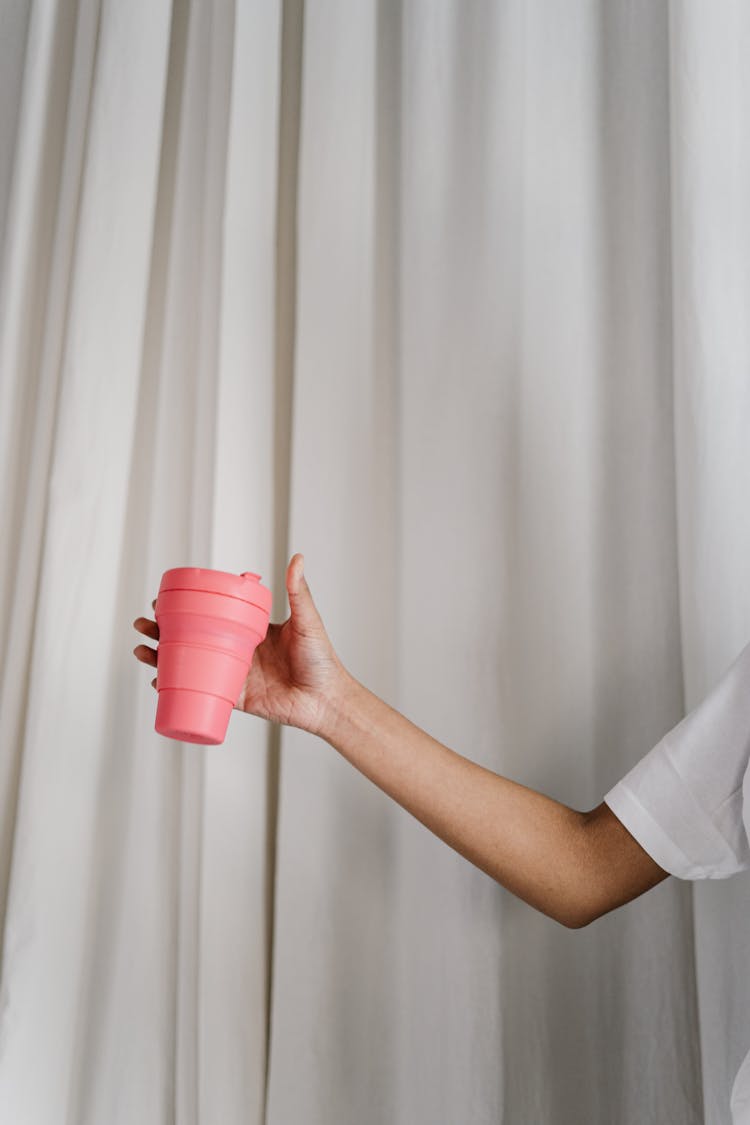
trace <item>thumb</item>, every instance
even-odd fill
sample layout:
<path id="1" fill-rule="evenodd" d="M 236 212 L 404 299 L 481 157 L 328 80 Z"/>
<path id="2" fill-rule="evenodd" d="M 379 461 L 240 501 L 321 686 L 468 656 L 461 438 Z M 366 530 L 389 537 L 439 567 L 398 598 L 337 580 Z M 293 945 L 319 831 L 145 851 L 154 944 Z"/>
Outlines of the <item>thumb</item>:
<path id="1" fill-rule="evenodd" d="M 304 574 L 304 556 L 300 553 L 296 553 L 291 559 L 287 569 L 287 589 L 292 617 L 301 629 L 309 628 L 320 624 L 320 617 L 312 599 L 312 595 Z"/>

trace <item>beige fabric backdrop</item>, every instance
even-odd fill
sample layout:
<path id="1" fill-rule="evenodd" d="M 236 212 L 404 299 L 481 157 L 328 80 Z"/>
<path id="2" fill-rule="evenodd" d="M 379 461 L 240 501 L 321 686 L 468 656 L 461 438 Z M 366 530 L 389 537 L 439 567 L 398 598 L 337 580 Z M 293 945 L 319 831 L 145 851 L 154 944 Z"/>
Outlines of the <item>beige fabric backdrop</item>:
<path id="1" fill-rule="evenodd" d="M 673 880 L 581 931 L 567 931 L 512 897 L 397 807 L 318 738 L 235 713 L 223 747 L 184 746 L 156 736 L 149 672 L 134 660 L 132 618 L 149 611 L 163 569 L 181 564 L 260 572 L 274 592 L 273 621 L 286 618 L 284 567 L 297 549 L 334 644 L 351 672 L 439 739 L 474 760 L 579 808 L 588 808 L 708 691 L 750 636 L 749 442 L 750 408 L 750 9 L 739 0 L 612 3 L 272 0 L 8 0 L 0 6 L 0 621 L 3 655 L 0 706 L 0 1120 L 20 1125 L 457 1125 L 726 1125 L 731 1080 L 750 1042 L 750 881 L 692 885 Z"/>

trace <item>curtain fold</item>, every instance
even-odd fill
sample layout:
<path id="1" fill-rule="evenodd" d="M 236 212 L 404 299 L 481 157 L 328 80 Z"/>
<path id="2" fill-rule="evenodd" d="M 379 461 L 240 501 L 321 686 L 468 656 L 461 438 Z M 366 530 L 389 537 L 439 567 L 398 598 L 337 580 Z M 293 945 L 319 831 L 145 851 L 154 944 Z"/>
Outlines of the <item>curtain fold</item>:
<path id="1" fill-rule="evenodd" d="M 574 807 L 589 808 L 707 692 L 750 634 L 747 425 L 750 420 L 750 140 L 748 136 L 750 12 L 739 0 L 627 3 L 417 0 L 157 0 L 18 0 L 0 12 L 0 628 L 0 1120 L 25 1125 L 446 1123 L 728 1125 L 730 1084 L 750 1041 L 748 878 L 695 886 L 672 879 L 581 931 L 568 931 L 520 902 L 429 833 L 319 739 L 235 713 L 224 745 L 204 748 L 157 737 L 149 672 L 132 658 L 134 617 L 149 616 L 162 571 L 181 564 L 260 573 L 273 592 L 273 621 L 288 616 L 284 575 L 291 553 L 302 550 L 313 595 L 342 662 L 366 685 L 457 752 Z"/>
<path id="2" fill-rule="evenodd" d="M 709 11 L 693 0 L 670 6 L 670 54 L 674 359 L 675 422 L 680 573 L 680 605 L 687 709 L 693 708 L 746 641 L 750 616 L 750 591 L 747 580 L 750 534 L 746 513 L 750 460 L 747 438 L 750 409 L 750 335 L 747 312 L 750 301 L 750 114 L 750 81 L 744 61 L 750 48 L 750 12 L 742 3 L 726 2 Z M 703 882 L 694 886 L 695 968 L 700 1011 L 700 1035 L 707 1123 L 726 1121 L 726 1093 L 750 1044 L 750 984 L 745 967 L 750 956 L 750 878 L 731 879 L 723 896 Z"/>

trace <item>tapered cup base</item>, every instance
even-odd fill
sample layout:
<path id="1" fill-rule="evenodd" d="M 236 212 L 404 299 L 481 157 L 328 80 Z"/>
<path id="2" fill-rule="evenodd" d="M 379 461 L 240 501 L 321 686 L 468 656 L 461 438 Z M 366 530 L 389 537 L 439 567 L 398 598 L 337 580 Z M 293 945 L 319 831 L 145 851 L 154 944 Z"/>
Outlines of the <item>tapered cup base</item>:
<path id="1" fill-rule="evenodd" d="M 181 741 L 207 745 L 218 745 L 224 741 L 234 704 L 219 696 L 186 689 L 162 689 L 159 693 L 154 730 L 161 735 Z"/>

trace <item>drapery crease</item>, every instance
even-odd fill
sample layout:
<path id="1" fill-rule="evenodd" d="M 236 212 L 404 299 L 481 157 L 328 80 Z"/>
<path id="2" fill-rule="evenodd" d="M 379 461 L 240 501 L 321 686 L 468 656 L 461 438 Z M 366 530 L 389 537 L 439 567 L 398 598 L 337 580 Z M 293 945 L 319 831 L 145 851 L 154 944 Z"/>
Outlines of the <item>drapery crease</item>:
<path id="1" fill-rule="evenodd" d="M 296 297 L 298 170 L 304 14 L 304 0 L 284 0 L 281 10 L 276 211 L 274 322 L 274 531 L 273 556 L 275 589 L 284 588 L 286 568 L 290 554 L 289 529 L 289 485 L 292 450 L 292 422 L 296 336 Z M 271 1058 L 270 1043 L 273 1003 L 276 885 L 281 744 L 281 728 L 273 724 L 268 737 L 265 923 L 266 927 L 265 1060 L 263 1084 L 263 1121 L 267 1116 L 267 1101 Z"/>
<path id="2" fill-rule="evenodd" d="M 286 618 L 285 567 L 302 550 L 313 595 L 342 661 L 370 688 L 459 753 L 577 808 L 589 808 L 707 692 L 750 635 L 748 480 L 750 249 L 750 10 L 739 0 L 666 2 L 390 0 L 15 0 L 0 12 L 0 782 L 0 1120 L 25 1125 L 446 1123 L 730 1125 L 729 1088 L 750 1042 L 748 880 L 664 884 L 581 931 L 567 931 L 516 899 L 422 828 L 318 738 L 235 713 L 222 747 L 176 743 L 156 736 L 150 674 L 132 658 L 134 616 L 149 615 L 162 571 L 181 564 L 260 573 L 274 593 L 273 621 Z"/>

